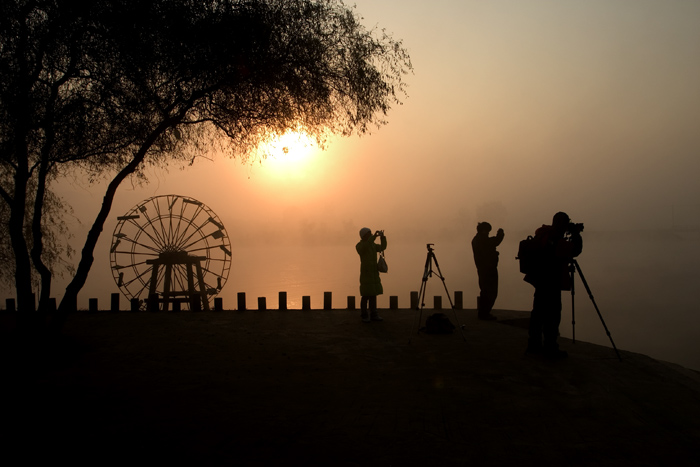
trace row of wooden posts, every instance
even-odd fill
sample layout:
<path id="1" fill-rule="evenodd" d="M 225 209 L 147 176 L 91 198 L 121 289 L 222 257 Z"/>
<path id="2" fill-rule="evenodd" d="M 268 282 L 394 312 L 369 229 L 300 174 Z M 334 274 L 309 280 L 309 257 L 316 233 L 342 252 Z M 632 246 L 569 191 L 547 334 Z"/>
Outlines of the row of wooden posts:
<path id="1" fill-rule="evenodd" d="M 168 305 L 172 304 L 172 311 L 180 311 L 183 300 L 173 300 L 163 303 L 164 299 L 154 296 L 147 301 L 149 310 L 154 311 L 171 309 Z M 240 291 L 237 295 L 237 310 L 241 311 L 248 310 L 245 293 Z M 120 293 L 111 293 L 110 311 L 120 311 Z M 202 309 L 202 301 L 200 295 L 193 295 L 189 304 L 191 310 L 198 311 Z M 323 310 L 333 310 L 332 292 L 324 292 Z M 459 310 L 463 309 L 463 291 L 455 291 L 454 296 L 454 308 Z M 279 292 L 278 310 L 288 310 L 287 301 L 287 292 Z M 410 309 L 416 309 L 420 307 L 419 298 L 419 292 L 410 292 Z M 257 310 L 263 311 L 268 309 L 266 297 L 257 297 Z M 88 310 L 94 312 L 99 311 L 98 298 L 90 298 Z M 311 310 L 311 296 L 302 296 L 302 310 Z M 347 296 L 347 310 L 356 310 L 356 296 Z M 130 300 L 130 311 L 140 311 L 141 301 L 135 298 Z M 389 309 L 399 309 L 398 296 L 389 296 Z M 443 309 L 442 296 L 434 296 L 432 309 Z M 214 302 L 214 311 L 224 311 L 222 297 L 215 297 Z M 15 299 L 9 297 L 6 301 L 6 310 L 10 312 L 16 311 Z M 56 311 L 56 299 L 52 298 L 50 303 L 51 311 Z"/>

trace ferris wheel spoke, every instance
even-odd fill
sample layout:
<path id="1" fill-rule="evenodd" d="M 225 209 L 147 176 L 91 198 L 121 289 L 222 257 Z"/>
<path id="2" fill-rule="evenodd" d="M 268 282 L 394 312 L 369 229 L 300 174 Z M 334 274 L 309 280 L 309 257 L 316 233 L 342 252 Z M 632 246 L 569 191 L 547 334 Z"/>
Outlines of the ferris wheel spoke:
<path id="1" fill-rule="evenodd" d="M 126 282 L 124 282 L 124 286 L 128 289 L 129 289 L 132 283 L 139 281 L 141 284 L 143 288 L 148 287 L 149 284 L 148 281 L 144 281 L 140 278 L 145 274 L 141 274 Z M 134 296 L 136 296 L 140 295 L 140 293 L 138 293 Z"/>
<path id="2" fill-rule="evenodd" d="M 161 210 L 160 202 L 154 201 L 153 203 L 157 221 L 160 226 L 160 232 L 155 227 L 154 222 L 151 222 L 152 228 L 162 239 L 164 245 L 169 245 L 168 231 L 165 227 L 163 223 L 163 218 L 164 216 Z M 168 208 L 168 213 L 170 210 Z"/>
<path id="3" fill-rule="evenodd" d="M 179 241 L 180 232 L 181 226 L 181 222 L 185 215 L 185 205 L 184 201 L 181 201 L 177 213 L 173 213 L 172 209 L 177 199 L 172 202 L 170 206 L 170 216 L 169 220 L 170 226 L 170 240 L 173 245 L 177 245 Z M 175 223 L 172 222 L 175 220 Z"/>
<path id="4" fill-rule="evenodd" d="M 180 198 L 176 196 L 171 196 L 167 201 L 168 212 L 161 217 L 161 227 L 167 240 L 167 244 L 171 246 L 176 245 L 177 232 L 178 228 L 177 224 L 174 225 L 173 221 L 178 217 L 173 212 L 173 208 L 177 202 Z M 167 218 L 167 227 L 163 222 L 163 217 Z M 180 204 L 181 205 L 180 210 L 182 206 L 182 201 Z M 179 213 L 182 214 L 182 211 Z"/>
<path id="5" fill-rule="evenodd" d="M 171 229 L 172 235 L 173 233 L 171 240 L 174 245 L 179 245 L 180 243 L 181 236 L 186 234 L 186 232 L 189 226 L 197 217 L 202 205 L 199 201 L 186 198 L 183 198 L 179 207 L 179 211 L 176 215 L 171 212 L 171 217 L 178 219 L 175 228 Z M 196 206 L 194 214 L 186 214 L 187 208 L 190 204 Z M 181 231 L 183 225 L 185 229 L 182 233 Z"/>
<path id="6" fill-rule="evenodd" d="M 186 219 L 182 216 L 177 216 L 177 224 L 174 230 L 172 242 L 174 246 L 175 245 L 180 249 L 185 250 L 182 239 L 187 236 L 191 226 L 192 221 Z"/>
<path id="7" fill-rule="evenodd" d="M 121 266 L 117 264 L 120 261 L 115 261 L 114 269 L 121 269 L 135 265 L 140 265 L 145 264 L 146 260 L 135 263 L 129 264 L 125 266 Z M 114 255 L 121 255 L 120 258 L 127 257 L 125 258 L 130 258 L 133 256 L 132 252 L 126 251 L 116 251 Z M 154 258 L 158 257 L 158 255 L 153 253 L 147 252 L 138 253 L 139 256 L 151 257 Z"/>
<path id="8" fill-rule="evenodd" d="M 116 263 L 113 267 L 113 269 L 117 270 L 129 268 L 133 268 L 134 270 L 138 272 L 138 266 L 148 265 L 148 269 L 152 269 L 152 266 L 147 263 L 148 260 L 144 260 L 142 261 L 141 261 L 122 266 L 116 265 Z"/>
<path id="9" fill-rule="evenodd" d="M 153 219 L 149 219 L 148 223 L 144 226 L 143 230 L 156 245 L 162 250 L 168 243 L 167 232 L 162 228 L 159 230 L 156 224 L 156 221 L 162 224 L 159 215 Z M 152 233 L 147 233 L 146 228 L 147 226 Z"/>
<path id="10" fill-rule="evenodd" d="M 209 242 L 206 237 L 200 237 L 188 243 L 181 246 L 183 250 L 194 252 L 195 251 L 203 251 L 210 247 Z M 192 248 L 196 246 L 199 248 Z M 199 246 L 202 245 L 204 246 Z"/>
<path id="11" fill-rule="evenodd" d="M 142 232 L 156 247 L 147 247 L 155 250 L 153 251 L 158 251 L 158 247 L 162 247 L 165 243 L 162 238 L 158 235 L 158 232 L 154 229 L 153 235 L 147 231 L 145 227 L 153 225 L 149 222 L 144 226 L 132 220 L 130 221 L 137 230 L 135 235 L 136 237 L 140 236 L 138 232 Z"/>
<path id="12" fill-rule="evenodd" d="M 176 242 L 182 249 L 187 249 L 186 245 L 198 232 L 200 235 L 200 237 L 203 237 L 202 228 L 205 224 L 203 224 L 200 226 L 196 226 L 194 223 L 194 218 L 185 222 L 186 226 L 181 235 L 177 238 Z M 189 231 L 191 226 L 193 230 Z"/>
<path id="13" fill-rule="evenodd" d="M 209 274 L 208 278 L 209 276 L 216 277 L 217 279 L 217 285 L 219 285 L 221 281 L 220 279 L 222 279 L 222 275 L 221 274 L 211 270 L 210 269 L 202 268 L 203 269 L 203 273 L 207 273 Z M 205 279 L 205 283 L 207 282 Z"/>
<path id="14" fill-rule="evenodd" d="M 139 211 L 143 214 L 147 221 L 146 225 L 152 230 L 153 234 L 156 238 L 153 237 L 145 231 L 145 228 L 142 229 L 146 235 L 149 235 L 154 242 L 162 247 L 168 244 L 168 241 L 166 237 L 166 232 L 162 225 L 162 216 L 160 213 L 160 205 L 152 199 L 150 202 L 155 213 L 156 218 L 152 218 L 145 203 L 139 207 Z M 158 230 L 155 225 L 155 219 L 161 224 L 161 231 Z"/>
<path id="15" fill-rule="evenodd" d="M 119 239 L 130 243 L 133 245 L 143 247 L 144 249 L 152 251 L 154 253 L 144 252 L 138 254 L 145 254 L 157 256 L 159 254 L 159 250 L 154 247 L 138 241 L 126 237 Z M 129 251 L 125 253 L 131 254 L 134 252 Z M 119 253 L 119 250 L 115 250 L 114 253 Z"/>
<path id="16" fill-rule="evenodd" d="M 153 266 L 149 265 L 149 266 L 135 276 L 134 280 L 140 280 L 148 285 L 148 281 L 146 281 L 142 280 L 143 276 L 152 272 L 153 268 Z M 138 263 L 133 266 L 147 264 L 144 262 L 140 263 Z"/>
<path id="17" fill-rule="evenodd" d="M 152 267 L 140 274 L 130 282 L 133 282 L 137 280 L 141 280 L 141 287 L 138 292 L 134 294 L 134 297 L 137 298 L 141 297 L 144 291 L 150 288 L 150 281 L 148 280 L 145 281 L 140 279 L 146 274 L 152 272 Z M 159 270 L 158 277 L 161 277 L 162 274 Z M 157 283 L 159 284 L 161 282 L 157 277 Z"/>
<path id="18" fill-rule="evenodd" d="M 193 245 L 201 241 L 205 241 L 208 245 L 211 238 L 214 242 L 227 237 L 220 227 L 218 223 L 214 222 L 212 218 L 209 218 L 207 221 L 218 227 L 219 229 L 205 235 L 202 230 L 206 223 L 201 225 L 201 227 L 196 231 L 200 233 L 201 237 L 188 245 L 188 247 Z M 192 236 L 187 239 L 189 240 Z"/>
<path id="19" fill-rule="evenodd" d="M 187 205 L 192 203 L 185 203 L 185 200 L 181 200 L 179 210 L 177 216 L 171 216 L 177 219 L 177 223 L 174 229 L 172 229 L 173 236 L 172 239 L 172 243 L 179 246 L 180 240 L 180 234 L 181 236 L 180 229 L 183 227 L 182 222 L 185 217 L 185 209 L 187 209 Z M 172 223 L 172 217 L 171 220 Z"/>
<path id="20" fill-rule="evenodd" d="M 181 265 L 177 265 L 173 270 L 173 276 L 174 282 L 176 282 L 178 287 L 180 291 L 189 291 L 189 285 L 187 277 L 187 272 L 185 268 Z"/>
<path id="21" fill-rule="evenodd" d="M 192 243 L 188 245 L 186 245 L 185 250 L 189 252 L 190 253 L 202 252 L 209 251 L 217 249 L 217 246 L 207 244 L 204 246 L 197 248 L 191 248 L 197 243 L 199 243 L 199 241 Z"/>

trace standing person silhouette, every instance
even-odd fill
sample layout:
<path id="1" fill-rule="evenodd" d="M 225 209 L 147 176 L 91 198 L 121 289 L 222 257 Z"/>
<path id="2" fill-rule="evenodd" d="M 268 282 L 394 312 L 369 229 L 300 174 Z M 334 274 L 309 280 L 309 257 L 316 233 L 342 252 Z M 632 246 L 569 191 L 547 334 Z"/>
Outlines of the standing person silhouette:
<path id="1" fill-rule="evenodd" d="M 543 225 L 535 231 L 535 238 L 540 249 L 537 271 L 526 275 L 524 280 L 535 287 L 533 306 L 529 326 L 529 338 L 526 353 L 535 354 L 541 353 L 546 357 L 556 359 L 567 358 L 567 351 L 560 350 L 557 342 L 562 309 L 561 290 L 571 290 L 571 278 L 568 267 L 572 260 L 582 252 L 582 243 L 581 232 L 584 224 L 572 224 L 568 215 L 563 212 L 559 212 L 554 215 L 552 225 Z"/>
<path id="2" fill-rule="evenodd" d="M 480 295 L 477 299 L 478 318 L 482 320 L 493 320 L 498 319 L 491 312 L 496 300 L 498 293 L 498 267 L 499 254 L 496 249 L 501 243 L 504 237 L 504 233 L 503 229 L 499 228 L 495 237 L 489 237 L 492 227 L 488 222 L 481 222 L 477 224 L 477 233 L 474 237 L 471 242 L 474 259 L 477 270 L 480 290 Z"/>
<path id="3" fill-rule="evenodd" d="M 360 257 L 360 283 L 361 305 L 361 318 L 363 322 L 378 321 L 383 321 L 377 310 L 377 296 L 383 294 L 383 289 L 377 266 L 377 253 L 386 249 L 387 245 L 387 241 L 383 231 L 378 231 L 373 234 L 370 229 L 365 227 L 360 230 L 361 241 L 357 243 L 356 250 Z M 375 244 L 376 236 L 380 236 L 381 244 Z"/>

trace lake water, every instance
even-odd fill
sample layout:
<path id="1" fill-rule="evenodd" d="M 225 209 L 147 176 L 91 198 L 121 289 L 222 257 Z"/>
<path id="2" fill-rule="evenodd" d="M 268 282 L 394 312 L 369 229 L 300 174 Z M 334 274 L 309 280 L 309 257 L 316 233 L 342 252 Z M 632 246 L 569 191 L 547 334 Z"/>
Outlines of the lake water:
<path id="1" fill-rule="evenodd" d="M 578 261 L 600 311 L 618 349 L 638 352 L 700 370 L 700 298 L 698 294 L 700 283 L 700 233 L 656 231 L 625 233 L 584 232 L 584 250 Z M 359 306 L 359 260 L 352 239 L 345 245 L 310 244 L 306 246 L 290 245 L 248 245 L 244 248 L 234 248 L 234 259 L 228 281 L 221 293 L 225 308 L 236 308 L 237 292 L 246 292 L 248 309 L 257 309 L 257 297 L 267 297 L 267 308 L 278 308 L 278 291 L 287 291 L 288 308 L 301 309 L 302 296 L 311 296 L 311 308 L 323 308 L 323 292 L 333 292 L 333 308 L 346 308 L 347 296 L 356 296 Z M 388 236 L 389 245 L 386 254 L 390 273 L 381 275 L 385 294 L 378 299 L 379 308 L 389 308 L 389 296 L 399 296 L 399 308 L 410 307 L 410 292 L 420 290 L 427 253 L 426 244 L 413 241 L 394 241 Z M 477 279 L 469 243 L 465 240 L 435 242 L 434 251 L 448 290 L 453 298 L 455 291 L 463 291 L 465 308 L 475 308 L 478 291 Z M 500 290 L 495 309 L 531 310 L 533 289 L 523 281 L 515 259 L 518 241 L 525 235 L 508 234 L 500 248 Z M 577 276 L 575 301 L 576 339 L 608 346 L 610 341 L 581 280 Z M 433 296 L 442 296 L 443 308 L 450 308 L 441 279 L 434 276 L 427 281 L 426 307 L 432 307 Z M 563 291 L 563 313 L 560 331 L 563 336 L 572 337 L 571 294 Z"/>

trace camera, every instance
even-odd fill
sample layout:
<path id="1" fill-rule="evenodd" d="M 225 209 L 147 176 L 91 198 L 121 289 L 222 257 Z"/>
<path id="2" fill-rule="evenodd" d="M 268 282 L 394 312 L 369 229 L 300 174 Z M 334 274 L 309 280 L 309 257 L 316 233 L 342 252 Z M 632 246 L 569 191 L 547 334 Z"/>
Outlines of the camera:
<path id="1" fill-rule="evenodd" d="M 567 232 L 571 234 L 576 233 L 581 233 L 584 229 L 584 224 L 582 223 L 569 223 L 567 227 Z"/>

